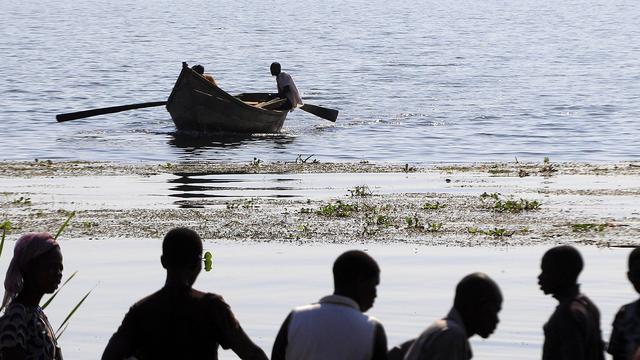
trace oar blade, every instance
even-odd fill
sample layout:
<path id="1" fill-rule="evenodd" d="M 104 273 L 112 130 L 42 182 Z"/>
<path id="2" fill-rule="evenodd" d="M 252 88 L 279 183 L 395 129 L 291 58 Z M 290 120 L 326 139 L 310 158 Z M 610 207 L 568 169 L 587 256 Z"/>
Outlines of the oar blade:
<path id="1" fill-rule="evenodd" d="M 308 104 L 304 104 L 300 109 L 327 120 L 334 122 L 337 120 L 338 115 L 339 111 L 337 110 L 322 107 L 315 105 Z"/>

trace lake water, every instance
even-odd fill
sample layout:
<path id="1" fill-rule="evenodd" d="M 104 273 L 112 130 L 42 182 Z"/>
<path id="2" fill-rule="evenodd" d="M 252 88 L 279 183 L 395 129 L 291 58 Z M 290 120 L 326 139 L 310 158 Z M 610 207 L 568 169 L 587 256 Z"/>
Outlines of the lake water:
<path id="1" fill-rule="evenodd" d="M 320 161 L 355 161 L 362 160 L 420 163 L 513 160 L 539 160 L 548 155 L 554 160 L 596 161 L 638 159 L 640 100 L 640 3 L 631 0 L 505 1 L 370 0 L 282 1 L 228 0 L 201 2 L 178 0 L 52 0 L 16 2 L 5 0 L 0 1 L 0 32 L 0 120 L 4 126 L 0 139 L 0 160 L 67 159 L 126 161 L 247 161 L 257 157 L 266 161 L 293 161 L 299 154 L 312 155 Z M 171 118 L 163 107 L 131 111 L 60 124 L 53 119 L 57 113 L 117 105 L 167 99 L 183 61 L 204 64 L 227 92 L 273 91 L 276 83 L 267 70 L 271 61 L 279 61 L 294 78 L 306 102 L 341 110 L 335 125 L 298 110 L 290 114 L 281 135 L 234 138 L 209 137 L 196 139 L 175 134 Z"/>

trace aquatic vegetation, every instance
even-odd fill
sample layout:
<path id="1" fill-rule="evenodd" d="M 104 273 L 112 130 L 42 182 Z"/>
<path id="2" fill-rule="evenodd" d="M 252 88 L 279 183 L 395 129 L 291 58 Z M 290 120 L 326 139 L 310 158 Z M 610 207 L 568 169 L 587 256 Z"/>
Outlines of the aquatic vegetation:
<path id="1" fill-rule="evenodd" d="M 496 192 L 492 193 L 483 192 L 480 196 L 480 199 L 483 200 L 490 198 L 498 201 L 501 194 Z"/>
<path id="2" fill-rule="evenodd" d="M 31 205 L 31 199 L 28 197 L 24 197 L 22 196 L 18 198 L 13 200 L 12 199 L 12 204 L 17 205 Z"/>
<path id="3" fill-rule="evenodd" d="M 404 218 L 406 224 L 408 228 L 410 228 L 422 230 L 424 229 L 424 226 L 420 225 L 420 223 L 419 219 L 415 213 L 413 216 L 408 216 Z"/>
<path id="4" fill-rule="evenodd" d="M 56 331 L 56 340 L 58 340 L 62 335 L 68 327 L 68 323 L 70 319 L 88 297 L 94 289 L 90 289 L 73 308 L 63 321 Z"/>
<path id="5" fill-rule="evenodd" d="M 387 227 L 393 225 L 393 223 L 390 218 L 386 215 L 377 215 L 375 218 L 375 224 L 378 226 L 382 226 Z"/>
<path id="6" fill-rule="evenodd" d="M 599 224 L 593 223 L 578 223 L 576 224 L 571 224 L 571 227 L 574 232 L 588 232 L 590 231 L 603 232 L 607 225 L 606 223 Z"/>
<path id="7" fill-rule="evenodd" d="M 329 217 L 350 217 L 351 213 L 358 210 L 356 205 L 348 204 L 338 200 L 334 203 L 329 203 L 322 206 L 320 208 L 316 213 L 316 214 Z"/>
<path id="8" fill-rule="evenodd" d="M 406 163 L 403 168 L 402 171 L 406 173 L 416 172 L 416 167 L 411 166 L 410 167 L 408 163 Z"/>
<path id="9" fill-rule="evenodd" d="M 518 170 L 518 175 L 520 178 L 530 176 L 530 173 L 524 169 L 523 170 L 522 168 Z"/>
<path id="10" fill-rule="evenodd" d="M 543 162 L 543 164 L 540 170 L 540 172 L 547 176 L 549 176 L 554 172 L 558 171 L 550 161 L 549 157 L 544 157 Z"/>
<path id="11" fill-rule="evenodd" d="M 306 164 L 315 154 L 310 155 L 307 157 L 303 159 L 301 154 L 299 154 L 296 159 L 295 162 L 297 164 Z M 316 159 L 314 159 L 310 162 L 313 164 L 316 164 L 320 162 Z"/>
<path id="12" fill-rule="evenodd" d="M 68 216 L 65 222 L 61 225 L 53 239 L 57 239 L 64 230 L 65 230 L 69 223 L 72 218 L 75 217 L 76 213 L 75 212 L 71 212 Z"/>
<path id="13" fill-rule="evenodd" d="M 438 232 L 442 229 L 443 225 L 442 223 L 428 223 L 427 226 L 426 231 L 434 233 L 434 232 Z"/>
<path id="14" fill-rule="evenodd" d="M 203 258 L 204 266 L 205 271 L 208 272 L 212 270 L 213 258 L 213 256 L 211 252 L 210 251 L 206 251 L 204 254 Z"/>
<path id="15" fill-rule="evenodd" d="M 83 221 L 81 224 L 83 228 L 88 229 L 90 229 L 97 225 L 98 224 L 92 221 Z"/>
<path id="16" fill-rule="evenodd" d="M 359 186 L 355 186 L 355 188 L 353 189 L 348 189 L 348 193 L 349 192 L 351 197 L 364 197 L 373 195 L 373 193 L 370 188 L 366 185 L 361 185 Z"/>
<path id="17" fill-rule="evenodd" d="M 254 157 L 252 161 L 249 164 L 250 166 L 258 168 L 264 161 L 258 158 Z"/>
<path id="18" fill-rule="evenodd" d="M 481 229 L 477 227 L 471 227 L 467 228 L 467 232 L 472 235 L 484 235 L 496 237 L 510 237 L 514 235 L 516 231 L 510 230 L 503 228 L 499 228 L 495 227 L 491 229 Z"/>
<path id="19" fill-rule="evenodd" d="M 306 208 L 304 207 L 300 209 L 300 213 L 305 214 L 309 214 L 313 213 L 313 210 L 310 208 Z"/>
<path id="20" fill-rule="evenodd" d="M 540 209 L 540 203 L 535 200 L 527 200 L 522 198 L 518 200 L 497 200 L 494 204 L 493 209 L 499 212 L 518 212 L 536 210 Z"/>
<path id="21" fill-rule="evenodd" d="M 435 203 L 425 202 L 422 207 L 422 209 L 427 210 L 437 210 L 446 207 L 446 205 L 441 203 L 437 201 Z"/>
<path id="22" fill-rule="evenodd" d="M 253 209 L 258 207 L 255 203 L 255 199 L 245 199 L 247 200 L 235 201 L 226 203 L 226 208 L 229 209 L 240 209 L 238 208 L 247 209 Z"/>

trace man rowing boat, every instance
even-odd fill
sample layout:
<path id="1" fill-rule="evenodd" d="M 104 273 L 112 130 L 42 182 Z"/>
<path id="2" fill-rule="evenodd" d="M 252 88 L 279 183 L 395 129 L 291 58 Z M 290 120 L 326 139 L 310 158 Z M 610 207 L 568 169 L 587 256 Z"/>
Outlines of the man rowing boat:
<path id="1" fill-rule="evenodd" d="M 277 97 L 287 100 L 280 106 L 279 110 L 292 110 L 295 108 L 303 105 L 299 92 L 292 78 L 288 73 L 281 71 L 281 65 L 277 62 L 273 62 L 270 67 L 271 74 L 276 77 L 277 86 L 278 92 Z"/>

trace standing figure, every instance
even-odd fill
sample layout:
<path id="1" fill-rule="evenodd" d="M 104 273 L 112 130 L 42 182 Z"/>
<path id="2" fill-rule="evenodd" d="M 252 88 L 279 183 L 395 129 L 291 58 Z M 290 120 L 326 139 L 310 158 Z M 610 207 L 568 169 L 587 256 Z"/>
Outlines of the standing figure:
<path id="1" fill-rule="evenodd" d="M 334 286 L 333 294 L 322 298 L 316 303 L 296 308 L 287 316 L 278 333 L 273 346 L 271 360 L 355 360 L 386 359 L 387 345 L 385 332 L 381 323 L 376 319 L 363 313 L 372 307 L 377 294 L 375 289 L 379 283 L 380 270 L 374 259 L 362 251 L 352 250 L 344 253 L 337 258 L 333 266 Z"/>
<path id="2" fill-rule="evenodd" d="M 164 287 L 133 305 L 125 317 L 117 331 L 110 340 L 102 356 L 103 360 L 126 359 L 133 356 L 140 360 L 185 359 L 217 359 L 218 344 L 225 349 L 231 349 L 242 359 L 267 360 L 265 353 L 250 340 L 236 319 L 229 306 L 220 295 L 196 291 L 192 286 L 201 270 L 203 261 L 203 248 L 200 236 L 193 230 L 186 228 L 176 228 L 169 231 L 163 239 L 161 262 L 167 273 Z"/>
<path id="3" fill-rule="evenodd" d="M 483 338 L 488 338 L 495 330 L 499 321 L 498 314 L 501 310 L 503 298 L 500 290 L 497 284 L 485 274 L 477 272 L 466 276 L 457 285 L 453 307 L 445 318 L 436 321 L 419 335 L 418 339 L 410 340 L 392 349 L 389 353 L 389 360 L 428 360 L 432 359 L 461 360 L 467 360 L 472 358 L 472 350 L 468 339 L 477 333 Z"/>
<path id="4" fill-rule="evenodd" d="M 585 295 L 581 293 L 577 281 L 579 275 L 583 268 L 583 260 L 577 249 L 566 244 L 549 249 L 543 256 L 541 263 L 541 272 L 538 277 L 540 288 L 545 294 L 550 294 L 558 300 L 559 304 L 544 327 L 545 340 L 544 340 L 542 360 L 604 360 L 604 347 L 600 327 L 600 313 L 595 304 Z"/>
<path id="5" fill-rule="evenodd" d="M 297 107 L 303 105 L 303 103 L 298 90 L 292 78 L 288 73 L 281 71 L 281 65 L 277 62 L 271 63 L 270 70 L 272 76 L 276 76 L 278 94 L 277 96 L 282 99 L 286 99 L 285 103 L 280 106 L 279 110 L 292 110 Z"/>
<path id="6" fill-rule="evenodd" d="M 59 245 L 51 235 L 44 233 L 27 233 L 18 239 L 14 248 L 14 254 L 5 277 L 5 293 L 2 306 L 6 310 L 0 320 L 0 359 L 6 360 L 17 359 L 32 359 L 61 360 L 62 356 L 50 323 L 39 305 L 44 293 L 53 293 L 57 288 L 62 278 L 63 258 Z"/>
<path id="7" fill-rule="evenodd" d="M 613 356 L 613 360 L 625 360 L 640 359 L 640 300 L 637 300 L 621 307 L 617 313 L 613 323 L 613 327 L 607 351 Z M 627 276 L 636 291 L 640 293 L 640 248 L 635 248 L 630 254 L 628 258 L 628 269 Z M 638 353 L 637 357 L 633 356 Z"/>

